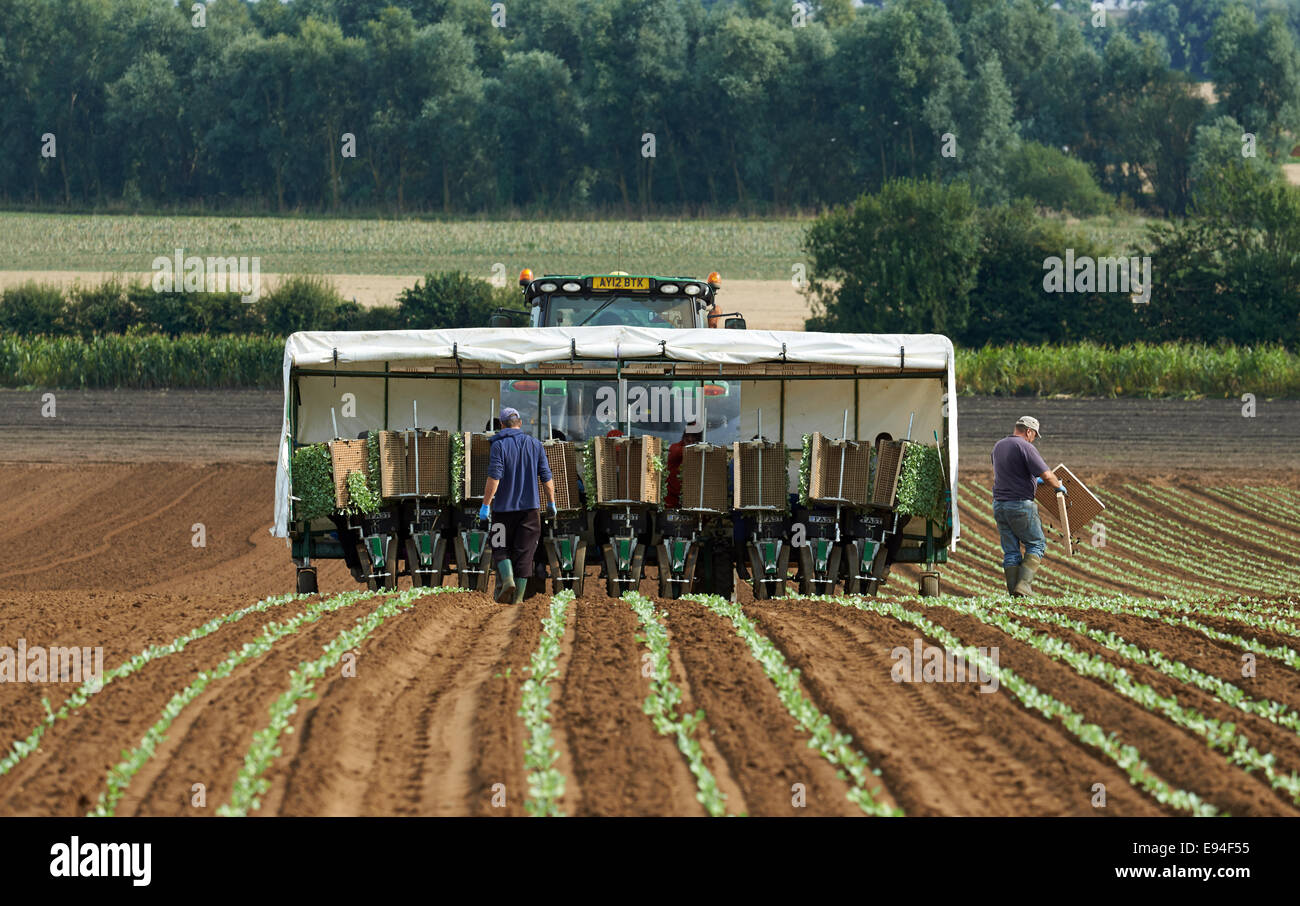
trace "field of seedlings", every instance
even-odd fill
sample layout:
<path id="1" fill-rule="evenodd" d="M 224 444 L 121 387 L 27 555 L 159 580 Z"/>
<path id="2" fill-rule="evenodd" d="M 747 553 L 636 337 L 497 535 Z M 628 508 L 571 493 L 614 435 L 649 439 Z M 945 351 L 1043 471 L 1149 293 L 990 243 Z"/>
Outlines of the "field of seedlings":
<path id="1" fill-rule="evenodd" d="M 703 595 L 671 602 L 655 599 L 653 577 L 620 599 L 562 593 L 507 607 L 454 587 L 360 592 L 337 560 L 321 566 L 321 595 L 295 596 L 284 550 L 267 532 L 271 471 L 263 465 L 175 463 L 164 469 L 148 465 L 10 465 L 9 517 L 0 528 L 0 641 L 27 647 L 27 682 L 0 682 L 0 815 L 1300 815 L 1300 480 L 1167 480 L 1112 473 L 1096 484 L 1108 508 L 1070 559 L 1052 542 L 1036 600 L 1004 595 L 986 474 L 971 470 L 960 486 L 964 535 L 939 598 L 916 598 L 914 568 L 899 566 L 877 599 L 838 596 L 754 602 L 743 584 L 736 602 Z M 102 647 L 102 675 L 40 682 L 30 651 L 60 646 Z M 0 671 L 16 669 L 15 653 L 0 649 Z"/>

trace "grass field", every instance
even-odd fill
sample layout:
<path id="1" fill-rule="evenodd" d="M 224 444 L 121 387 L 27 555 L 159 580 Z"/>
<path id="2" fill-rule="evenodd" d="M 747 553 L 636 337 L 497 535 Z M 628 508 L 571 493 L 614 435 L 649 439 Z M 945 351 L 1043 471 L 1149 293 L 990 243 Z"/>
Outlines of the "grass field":
<path id="1" fill-rule="evenodd" d="M 527 266 L 538 272 L 600 273 L 615 270 L 642 273 L 703 276 L 716 269 L 728 280 L 790 281 L 793 265 L 807 260 L 800 247 L 809 220 L 575 221 L 403 220 L 0 213 L 0 271 L 76 271 L 146 273 L 155 257 L 173 254 L 178 246 L 191 255 L 260 256 L 262 273 L 408 275 L 454 269 L 491 278 L 495 264 L 503 264 L 508 279 Z M 1083 233 L 1125 255 L 1136 251 L 1146 221 L 1138 216 L 1118 215 L 1072 223 Z"/>
<path id="2" fill-rule="evenodd" d="M 0 269 L 20 271 L 53 270 L 148 272 L 155 256 L 172 255 L 178 246 L 191 255 L 260 256 L 262 273 L 377 274 L 413 274 L 456 269 L 488 278 L 498 262 L 512 278 L 521 268 L 587 273 L 623 270 L 628 272 L 702 276 L 716 270 L 736 279 L 790 279 L 792 263 L 803 260 L 800 249 L 805 222 L 796 220 L 599 222 L 325 220 L 300 218 L 88 215 L 0 213 Z"/>

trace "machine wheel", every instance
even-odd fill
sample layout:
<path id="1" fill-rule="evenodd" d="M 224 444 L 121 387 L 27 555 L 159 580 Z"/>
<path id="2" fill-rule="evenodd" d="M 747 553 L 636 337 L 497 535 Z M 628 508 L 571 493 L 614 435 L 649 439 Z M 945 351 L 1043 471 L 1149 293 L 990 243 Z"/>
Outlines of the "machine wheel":
<path id="1" fill-rule="evenodd" d="M 939 574 L 936 572 L 923 572 L 921 576 L 919 590 L 922 597 L 935 597 L 939 596 L 941 587 Z"/>
<path id="2" fill-rule="evenodd" d="M 316 567 L 309 566 L 297 568 L 296 584 L 297 594 L 315 594 L 319 593 Z"/>

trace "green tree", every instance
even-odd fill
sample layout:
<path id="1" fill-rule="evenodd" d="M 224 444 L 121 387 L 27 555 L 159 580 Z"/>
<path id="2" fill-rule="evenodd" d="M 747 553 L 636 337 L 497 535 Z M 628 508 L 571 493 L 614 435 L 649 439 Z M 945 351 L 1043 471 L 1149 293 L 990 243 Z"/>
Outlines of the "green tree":
<path id="1" fill-rule="evenodd" d="M 501 304 L 493 287 L 486 281 L 461 272 L 440 272 L 426 275 L 423 281 L 417 281 L 413 287 L 405 289 L 398 296 L 399 314 L 405 326 L 414 329 L 437 329 L 479 327 L 485 326 L 494 308 Z"/>
<path id="2" fill-rule="evenodd" d="M 1077 216 L 1088 216 L 1104 212 L 1113 206 L 1112 200 L 1100 189 L 1086 164 L 1057 149 L 1034 142 L 1024 141 L 1011 151 L 1006 166 L 1008 195 L 1012 199 L 1027 199 L 1039 206 L 1058 211 L 1067 211 Z"/>
<path id="3" fill-rule="evenodd" d="M 1147 0 L 1143 6 L 1129 13 L 1124 24 L 1126 29 L 1134 33 L 1149 32 L 1159 35 L 1163 39 L 1174 67 L 1187 72 L 1198 79 L 1207 79 L 1210 54 L 1209 44 L 1216 20 L 1228 6 L 1227 0 Z"/>
<path id="4" fill-rule="evenodd" d="M 810 292 L 813 296 L 815 317 L 809 321 L 809 329 L 848 332 L 958 333 L 966 327 L 970 295 L 978 270 L 979 230 L 976 205 L 965 183 L 943 184 L 927 180 L 897 180 L 886 183 L 878 193 L 862 196 L 850 207 L 836 209 L 812 223 L 803 245 L 810 258 Z"/>
<path id="5" fill-rule="evenodd" d="M 1258 154 L 1244 157 L 1243 152 L 1247 148 L 1242 127 L 1231 116 L 1221 116 L 1198 127 L 1190 154 L 1189 173 L 1193 198 L 1198 207 L 1203 210 L 1222 206 L 1226 201 L 1223 193 L 1235 190 L 1238 180 L 1231 178 L 1230 171 L 1244 169 L 1253 174 L 1250 197 L 1254 196 L 1263 184 L 1275 178 L 1274 170 Z"/>
<path id="6" fill-rule="evenodd" d="M 1271 15 L 1261 24 L 1250 9 L 1239 2 L 1229 6 L 1217 20 L 1210 43 L 1210 70 L 1214 78 L 1220 112 L 1232 117 L 1248 131 L 1260 136 L 1262 146 L 1269 148 L 1285 134 L 1300 132 L 1300 57 L 1293 35 L 1280 15 Z"/>
<path id="7" fill-rule="evenodd" d="M 586 179 L 579 164 L 586 136 L 582 102 L 575 90 L 570 73 L 561 58 L 544 51 L 506 54 L 500 78 L 491 84 L 486 104 L 496 117 L 495 132 L 501 143 L 498 170 L 500 200 L 509 205 L 534 202 L 552 207 L 586 201 Z"/>
<path id="8" fill-rule="evenodd" d="M 1013 103 L 998 60 L 995 55 L 978 63 L 974 77 L 967 89 L 965 102 L 961 108 L 960 125 L 956 132 L 959 164 L 977 198 L 986 203 L 998 203 L 1007 201 L 1006 179 L 1008 158 L 1019 142 L 1013 118 Z"/>

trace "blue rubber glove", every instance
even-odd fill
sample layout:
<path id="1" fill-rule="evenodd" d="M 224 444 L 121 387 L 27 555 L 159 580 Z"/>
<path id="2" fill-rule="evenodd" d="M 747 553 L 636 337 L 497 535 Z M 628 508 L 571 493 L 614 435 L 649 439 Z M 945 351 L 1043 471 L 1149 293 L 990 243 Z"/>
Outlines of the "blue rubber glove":
<path id="1" fill-rule="evenodd" d="M 1035 480 L 1036 485 L 1041 485 L 1045 482 L 1044 481 L 1041 477 L 1036 477 Z"/>
<path id="2" fill-rule="evenodd" d="M 481 521 L 488 521 L 490 518 L 490 508 L 488 504 L 485 503 L 480 506 L 478 517 Z"/>
<path id="3" fill-rule="evenodd" d="M 1064 496 L 1068 494 L 1068 490 L 1064 484 L 1062 484 L 1056 489 L 1056 493 L 1060 494 Z"/>
<path id="4" fill-rule="evenodd" d="M 551 518 L 555 518 L 557 514 L 557 507 L 554 501 L 547 502 L 547 515 Z"/>

